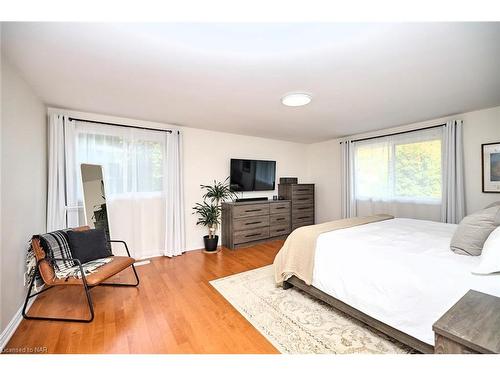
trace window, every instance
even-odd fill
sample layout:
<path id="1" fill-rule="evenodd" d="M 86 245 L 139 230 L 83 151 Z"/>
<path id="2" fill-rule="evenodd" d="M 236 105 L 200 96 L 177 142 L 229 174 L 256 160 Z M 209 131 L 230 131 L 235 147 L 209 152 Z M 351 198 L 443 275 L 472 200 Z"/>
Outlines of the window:
<path id="1" fill-rule="evenodd" d="M 421 131 L 356 142 L 354 146 L 354 171 L 355 199 L 360 200 L 371 200 L 411 202 L 441 203 L 442 177 L 442 129 L 431 129 Z"/>
<path id="2" fill-rule="evenodd" d="M 108 194 L 140 193 L 160 193 L 163 189 L 163 178 L 164 168 L 163 164 L 164 154 L 164 140 L 153 138 L 159 134 L 153 134 L 142 131 L 126 132 L 122 135 L 101 134 L 93 129 L 83 129 L 79 127 L 76 142 L 76 159 L 77 165 L 83 163 L 98 164 L 103 166 L 105 171 L 107 184 L 106 188 Z"/>
<path id="3" fill-rule="evenodd" d="M 65 128 L 66 136 L 65 154 L 67 169 L 66 179 L 67 204 L 70 208 L 67 212 L 68 226 L 73 227 L 85 224 L 85 213 L 80 168 L 81 163 L 102 165 L 103 170 L 106 199 L 106 208 L 109 221 L 110 237 L 126 240 L 133 255 L 138 258 L 156 256 L 166 252 L 167 226 L 171 224 L 167 220 L 167 210 L 166 178 L 167 172 L 167 132 L 98 124 L 82 121 L 70 121 Z M 123 248 L 114 249 L 121 254 Z M 180 139 L 172 140 L 173 145 Z M 169 209 L 174 205 L 170 204 Z"/>

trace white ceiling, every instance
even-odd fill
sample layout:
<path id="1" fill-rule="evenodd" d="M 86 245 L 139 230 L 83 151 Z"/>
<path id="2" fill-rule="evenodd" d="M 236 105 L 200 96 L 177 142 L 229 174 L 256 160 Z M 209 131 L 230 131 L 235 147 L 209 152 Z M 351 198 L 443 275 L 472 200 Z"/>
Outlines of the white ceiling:
<path id="1" fill-rule="evenodd" d="M 353 24 L 181 24 L 3 23 L 2 46 L 9 60 L 16 66 L 42 99 L 51 106 L 222 131 L 309 143 L 346 135 L 420 121 L 466 111 L 500 105 L 500 23 Z M 313 101 L 305 107 L 285 107 L 279 102 L 283 94 L 295 91 L 311 93 Z"/>

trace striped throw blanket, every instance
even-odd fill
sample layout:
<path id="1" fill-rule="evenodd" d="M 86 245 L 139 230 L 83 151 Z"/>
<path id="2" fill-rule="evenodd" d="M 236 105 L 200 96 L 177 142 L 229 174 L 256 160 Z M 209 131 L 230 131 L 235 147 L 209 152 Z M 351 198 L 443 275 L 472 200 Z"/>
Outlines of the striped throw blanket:
<path id="1" fill-rule="evenodd" d="M 67 270 L 77 266 L 71 259 L 73 258 L 70 248 L 68 239 L 67 230 L 60 230 L 49 233 L 38 235 L 42 247 L 46 252 L 46 257 L 52 262 L 56 276 L 56 277 L 61 278 L 65 277 Z"/>
<path id="2" fill-rule="evenodd" d="M 73 256 L 69 244 L 67 232 L 70 230 L 59 230 L 49 233 L 38 235 L 41 245 L 46 253 L 46 257 L 52 264 L 56 278 L 61 279 L 65 279 L 71 277 L 81 278 L 82 277 L 80 268 L 77 263 L 72 260 Z M 31 245 L 28 250 L 26 264 L 27 270 L 25 274 L 25 285 L 29 285 L 35 274 L 36 266 L 36 258 Z M 100 267 L 112 261 L 112 258 L 103 258 L 84 263 L 82 266 L 84 274 L 88 275 L 94 272 Z M 39 280 L 36 280 L 35 286 L 40 285 Z"/>

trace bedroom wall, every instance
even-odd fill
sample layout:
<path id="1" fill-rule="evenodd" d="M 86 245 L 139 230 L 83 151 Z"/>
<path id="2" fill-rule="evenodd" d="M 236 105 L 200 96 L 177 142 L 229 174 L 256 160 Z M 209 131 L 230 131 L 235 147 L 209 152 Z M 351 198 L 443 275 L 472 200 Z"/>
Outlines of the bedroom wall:
<path id="1" fill-rule="evenodd" d="M 308 178 L 315 183 L 315 208 L 316 222 L 319 223 L 337 219 L 341 217 L 341 202 L 340 198 L 341 192 L 341 177 L 340 149 L 338 139 L 332 139 L 333 140 L 308 145 L 307 157 L 308 165 Z"/>
<path id="2" fill-rule="evenodd" d="M 466 205 L 467 214 L 480 209 L 495 201 L 500 201 L 500 193 L 482 193 L 481 144 L 495 142 L 500 142 L 500 106 L 493 108 L 465 113 L 461 118 L 464 120 L 464 154 Z"/>
<path id="3" fill-rule="evenodd" d="M 46 196 L 47 174 L 46 147 L 46 108 L 27 83 L 22 79 L 14 68 L 3 56 L 1 69 L 2 75 L 1 89 L 2 125 L 1 148 L 2 152 L 1 167 L 1 234 L 1 295 L 2 299 L 0 332 L 4 330 L 22 304 L 25 293 L 23 282 L 23 276 L 25 269 L 25 256 L 28 241 L 33 233 L 44 232 L 46 223 Z"/>
<path id="4" fill-rule="evenodd" d="M 464 163 L 466 206 L 467 215 L 482 208 L 490 203 L 500 200 L 500 193 L 482 193 L 481 176 L 481 144 L 500 141 L 500 106 L 491 108 L 454 115 L 426 121 L 386 129 L 374 132 L 353 135 L 352 138 L 358 138 L 384 134 L 441 124 L 451 119 L 462 119 L 464 123 Z M 316 191 L 316 222 L 321 222 L 338 219 L 341 215 L 340 149 L 339 141 L 349 137 L 346 137 L 308 145 L 308 178 L 317 184 Z"/>

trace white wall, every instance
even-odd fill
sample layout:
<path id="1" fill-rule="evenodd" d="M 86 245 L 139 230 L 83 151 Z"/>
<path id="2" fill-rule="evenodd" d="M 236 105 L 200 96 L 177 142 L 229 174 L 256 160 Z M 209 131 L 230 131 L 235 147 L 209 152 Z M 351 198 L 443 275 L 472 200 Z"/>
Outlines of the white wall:
<path id="1" fill-rule="evenodd" d="M 311 182 L 315 183 L 315 219 L 317 223 L 333 220 L 341 217 L 341 174 L 340 151 L 339 140 L 335 139 L 327 141 L 308 145 L 307 157 L 308 165 L 308 177 Z"/>
<path id="2" fill-rule="evenodd" d="M 493 108 L 466 113 L 459 117 L 464 120 L 464 147 L 465 161 L 464 159 L 465 175 L 466 209 L 469 214 L 470 213 L 480 209 L 495 201 L 500 201 L 500 193 L 482 193 L 481 144 L 495 142 L 500 142 L 500 106 Z"/>
<path id="3" fill-rule="evenodd" d="M 492 108 L 459 114 L 432 120 L 382 130 L 375 132 L 365 133 L 308 145 L 308 177 L 311 181 L 316 183 L 316 221 L 321 222 L 341 218 L 340 167 L 340 151 L 339 140 L 350 138 L 355 139 L 441 124 L 451 119 L 464 119 L 464 157 L 466 205 L 467 214 L 471 213 L 486 206 L 490 203 L 500 200 L 500 193 L 482 193 L 481 182 L 481 143 L 500 142 L 500 106 Z"/>
<path id="4" fill-rule="evenodd" d="M 22 304 L 25 293 L 23 282 L 27 244 L 33 234 L 44 232 L 46 223 L 46 197 L 47 175 L 46 148 L 46 108 L 29 86 L 2 56 L 2 93 L 1 104 L 2 108 L 1 167 L 1 234 L 1 288 L 2 292 L 1 331 L 5 328 Z"/>

